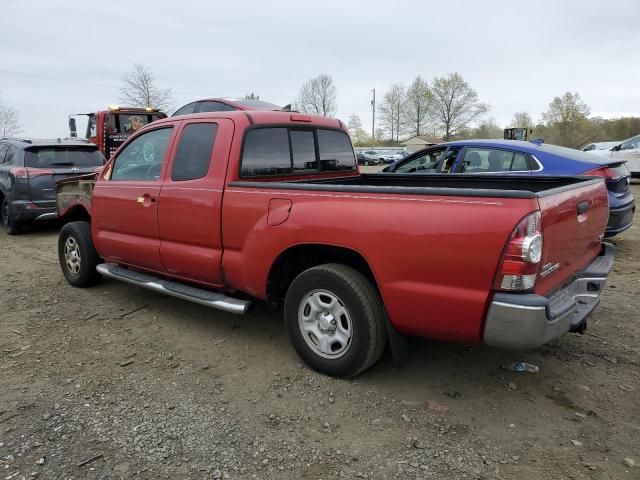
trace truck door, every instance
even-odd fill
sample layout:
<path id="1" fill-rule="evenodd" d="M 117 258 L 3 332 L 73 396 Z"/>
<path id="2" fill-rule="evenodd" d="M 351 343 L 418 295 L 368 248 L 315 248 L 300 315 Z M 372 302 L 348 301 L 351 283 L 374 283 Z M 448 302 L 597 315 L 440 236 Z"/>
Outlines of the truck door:
<path id="1" fill-rule="evenodd" d="M 166 169 L 170 142 L 174 128 L 171 126 L 148 131 L 136 137 L 123 148 L 105 171 L 104 178 L 96 183 L 92 198 L 92 234 L 96 248 L 100 255 L 107 260 L 161 272 L 165 269 L 160 259 L 158 229 L 158 199 L 162 182 Z"/>
<path id="2" fill-rule="evenodd" d="M 160 254 L 167 271 L 173 276 L 214 286 L 222 284 L 221 266 L 222 254 L 221 216 L 222 196 L 226 168 L 233 131 L 233 121 L 226 119 L 184 121 L 181 127 L 165 179 L 161 189 L 158 207 L 158 225 L 160 241 Z"/>

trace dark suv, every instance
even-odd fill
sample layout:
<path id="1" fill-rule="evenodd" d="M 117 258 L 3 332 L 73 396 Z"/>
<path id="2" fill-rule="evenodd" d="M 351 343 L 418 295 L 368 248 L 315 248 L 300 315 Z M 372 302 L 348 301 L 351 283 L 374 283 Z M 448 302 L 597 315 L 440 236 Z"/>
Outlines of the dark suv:
<path id="1" fill-rule="evenodd" d="M 0 142 L 0 217 L 7 234 L 18 234 L 21 226 L 29 222 L 56 218 L 55 182 L 68 177 L 91 173 L 103 167 L 105 161 L 97 146 L 84 140 L 70 139 L 38 140 L 2 138 Z"/>

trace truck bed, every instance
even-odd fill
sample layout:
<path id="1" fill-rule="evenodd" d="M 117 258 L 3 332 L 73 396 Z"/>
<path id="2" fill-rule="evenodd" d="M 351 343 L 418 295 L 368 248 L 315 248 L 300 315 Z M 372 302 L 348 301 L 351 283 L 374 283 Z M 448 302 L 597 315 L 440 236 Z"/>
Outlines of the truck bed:
<path id="1" fill-rule="evenodd" d="M 366 193 L 390 193 L 420 195 L 460 196 L 503 198 L 538 198 L 573 189 L 577 187 L 602 182 L 599 178 L 587 176 L 564 177 L 560 176 L 541 176 L 507 175 L 498 176 L 487 174 L 472 175 L 466 174 L 405 174 L 397 174 L 376 173 L 330 179 L 285 181 L 237 181 L 230 183 L 232 187 L 303 190 L 311 190 Z"/>

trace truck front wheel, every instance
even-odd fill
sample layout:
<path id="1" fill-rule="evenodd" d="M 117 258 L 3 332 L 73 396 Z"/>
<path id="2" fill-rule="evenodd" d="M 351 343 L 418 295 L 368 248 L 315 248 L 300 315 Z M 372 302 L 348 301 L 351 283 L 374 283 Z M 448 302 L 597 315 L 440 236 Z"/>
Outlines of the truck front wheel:
<path id="1" fill-rule="evenodd" d="M 96 270 L 96 266 L 100 263 L 100 259 L 93 245 L 91 234 L 91 227 L 90 223 L 84 221 L 68 222 L 61 230 L 58 242 L 58 247 L 59 261 L 64 275 L 67 281 L 72 285 L 78 287 L 86 287 L 94 285 L 99 282 L 101 276 Z"/>
<path id="2" fill-rule="evenodd" d="M 347 377 L 356 375 L 370 367 L 380 358 L 386 343 L 384 308 L 378 292 L 367 278 L 355 269 L 341 264 L 325 264 L 307 269 L 295 278 L 286 294 L 284 312 L 286 325 L 290 339 L 295 349 L 302 359 L 314 369 L 328 375 L 336 377 Z"/>

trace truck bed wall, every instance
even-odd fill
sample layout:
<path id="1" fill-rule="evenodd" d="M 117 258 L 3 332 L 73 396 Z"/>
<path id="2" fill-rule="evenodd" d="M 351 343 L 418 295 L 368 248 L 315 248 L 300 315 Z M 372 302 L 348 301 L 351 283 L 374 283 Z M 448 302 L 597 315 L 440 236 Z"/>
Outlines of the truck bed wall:
<path id="1" fill-rule="evenodd" d="M 480 341 L 483 319 L 495 271 L 504 245 L 513 228 L 521 218 L 538 207 L 537 198 L 478 198 L 447 196 L 386 195 L 359 193 L 311 191 L 242 187 L 232 184 L 225 190 L 223 216 L 224 269 L 226 282 L 232 287 L 265 299 L 267 279 L 272 264 L 279 254 L 291 246 L 317 243 L 353 249 L 365 258 L 372 270 L 392 323 L 400 332 L 438 339 L 472 343 Z M 277 227 L 268 224 L 269 203 L 275 199 L 290 200 L 292 204 L 288 219 Z"/>

